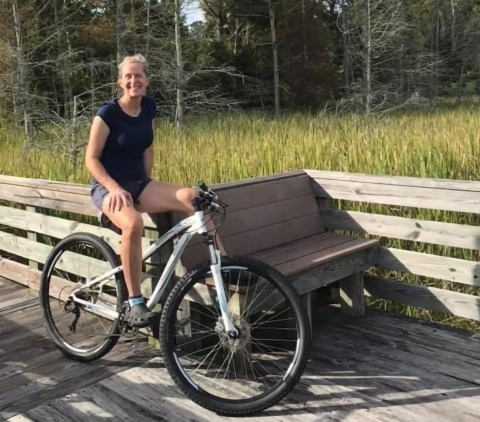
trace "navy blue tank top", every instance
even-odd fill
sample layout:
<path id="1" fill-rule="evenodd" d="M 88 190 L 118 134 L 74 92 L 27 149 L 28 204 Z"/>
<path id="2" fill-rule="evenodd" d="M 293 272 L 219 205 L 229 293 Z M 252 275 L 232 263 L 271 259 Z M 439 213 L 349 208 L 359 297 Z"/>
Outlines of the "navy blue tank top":
<path id="1" fill-rule="evenodd" d="M 135 181 L 147 177 L 144 168 L 143 155 L 144 151 L 150 146 L 153 141 L 153 136 L 152 121 L 155 117 L 156 113 L 156 105 L 155 100 L 151 97 L 143 96 L 141 103 L 141 111 L 138 117 L 133 117 L 124 112 L 118 103 L 118 99 L 114 99 L 102 104 L 98 110 L 96 115 L 101 117 L 110 130 L 100 160 L 106 171 L 116 182 Z M 92 185 L 97 185 L 98 181 L 92 177 Z"/>

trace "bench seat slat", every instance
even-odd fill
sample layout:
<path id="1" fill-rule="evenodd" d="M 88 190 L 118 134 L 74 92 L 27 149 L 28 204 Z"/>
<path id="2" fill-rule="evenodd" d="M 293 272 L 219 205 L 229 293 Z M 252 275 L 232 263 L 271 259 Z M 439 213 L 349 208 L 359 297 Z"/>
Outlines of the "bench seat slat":
<path id="1" fill-rule="evenodd" d="M 353 254 L 378 245 L 378 240 L 360 239 L 357 238 L 330 248 L 324 249 L 319 251 L 281 264 L 275 267 L 287 277 L 297 275 L 307 271 L 315 267 L 320 266 L 336 259 Z M 267 264 L 269 262 L 267 258 L 266 260 Z M 344 236 L 338 235 L 339 238 Z"/>
<path id="2" fill-rule="evenodd" d="M 321 239 L 325 241 L 331 238 L 339 236 L 333 232 L 323 232 L 323 233 L 310 236 L 301 239 L 297 241 L 291 242 L 261 251 L 255 253 L 255 257 L 262 260 L 272 256 L 276 255 L 307 246 L 317 242 Z"/>
<path id="3" fill-rule="evenodd" d="M 336 247 L 349 246 L 344 244 L 351 242 L 355 237 L 336 235 L 326 238 L 324 234 L 316 235 L 317 241 L 308 245 L 305 245 L 292 249 L 287 245 L 283 251 L 274 255 L 273 255 L 263 259 L 274 267 L 278 267 L 281 264 L 299 259 L 305 256 L 314 255 L 329 249 Z"/>

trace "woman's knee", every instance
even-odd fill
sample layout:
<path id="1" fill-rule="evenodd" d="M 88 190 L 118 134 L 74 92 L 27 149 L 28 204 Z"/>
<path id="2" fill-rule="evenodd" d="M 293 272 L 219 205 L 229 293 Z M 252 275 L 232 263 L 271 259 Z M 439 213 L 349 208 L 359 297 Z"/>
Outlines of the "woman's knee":
<path id="1" fill-rule="evenodd" d="M 194 189 L 185 187 L 186 188 L 180 188 L 176 193 L 177 200 L 184 206 L 186 211 L 193 211 L 192 200 L 196 197 L 198 196 L 198 192 Z"/>
<path id="2" fill-rule="evenodd" d="M 143 234 L 143 229 L 144 229 L 142 217 L 138 212 L 134 214 L 129 216 L 123 220 L 121 226 L 122 234 L 133 237 L 141 237 Z"/>

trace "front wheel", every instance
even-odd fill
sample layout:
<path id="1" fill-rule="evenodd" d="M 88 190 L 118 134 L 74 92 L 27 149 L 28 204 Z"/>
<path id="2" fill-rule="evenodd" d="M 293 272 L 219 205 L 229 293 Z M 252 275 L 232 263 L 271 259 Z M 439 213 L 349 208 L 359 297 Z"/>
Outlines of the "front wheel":
<path id="1" fill-rule="evenodd" d="M 172 290 L 165 303 L 160 324 L 160 336 L 161 348 L 166 367 L 173 380 L 190 399 L 207 409 L 226 416 L 245 415 L 259 412 L 276 404 L 294 388 L 305 368 L 311 339 L 308 319 L 298 294 L 278 271 L 259 260 L 242 256 L 222 256 L 221 274 L 224 282 L 228 306 L 239 335 L 234 337 L 226 333 L 213 279 L 208 261 L 197 266 L 182 278 Z"/>

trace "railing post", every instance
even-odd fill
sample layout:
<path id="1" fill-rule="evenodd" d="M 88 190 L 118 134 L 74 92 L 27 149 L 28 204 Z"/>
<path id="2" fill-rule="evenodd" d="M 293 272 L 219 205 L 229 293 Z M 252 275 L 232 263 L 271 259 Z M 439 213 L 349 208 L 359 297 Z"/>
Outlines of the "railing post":
<path id="1" fill-rule="evenodd" d="M 328 300 L 334 303 L 340 303 L 340 289 L 339 282 L 335 282 L 328 285 L 326 294 L 328 294 Z M 318 206 L 320 212 L 327 209 L 335 209 L 335 203 L 334 198 L 318 197 L 316 198 Z M 312 298 L 309 299 L 310 307 L 312 306 L 311 302 Z"/>
<path id="2" fill-rule="evenodd" d="M 159 250 L 146 260 L 145 266 L 146 273 L 150 275 L 150 278 L 142 282 L 142 293 L 145 298 L 149 298 L 157 285 L 160 277 L 173 250 L 173 242 L 169 242 L 161 247 Z M 171 213 L 161 213 L 159 214 L 153 214 L 149 216 L 155 224 L 155 229 L 145 228 L 145 237 L 152 240 L 152 243 L 168 231 L 172 226 L 172 218 Z M 153 334 L 148 336 L 148 343 L 155 348 L 159 348 L 158 332 L 159 330 L 159 317 L 157 319 L 151 328 Z M 160 312 L 161 308 L 161 304 L 157 304 L 153 311 Z"/>
<path id="3" fill-rule="evenodd" d="M 27 238 L 30 240 L 37 242 L 38 238 L 37 233 L 33 232 L 27 231 Z M 39 268 L 37 261 L 29 260 L 29 267 L 33 269 L 38 270 Z M 26 211 L 29 212 L 36 213 L 36 207 L 34 206 L 27 205 L 26 207 Z"/>

